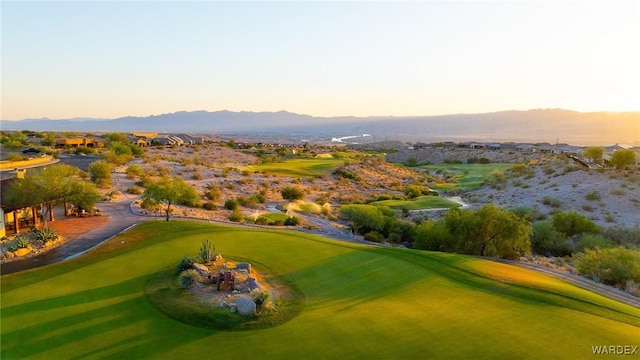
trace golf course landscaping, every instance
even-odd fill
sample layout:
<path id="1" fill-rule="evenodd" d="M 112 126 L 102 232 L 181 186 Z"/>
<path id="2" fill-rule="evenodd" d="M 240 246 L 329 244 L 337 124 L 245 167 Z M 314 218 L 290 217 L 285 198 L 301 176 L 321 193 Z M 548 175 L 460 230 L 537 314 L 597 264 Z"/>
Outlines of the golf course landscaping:
<path id="1" fill-rule="evenodd" d="M 393 209 L 401 209 L 405 208 L 409 210 L 441 209 L 448 209 L 462 206 L 462 205 L 451 200 L 442 197 L 425 195 L 427 196 L 420 196 L 413 199 L 401 200 L 384 200 L 373 202 L 372 205 L 377 205 L 386 206 Z"/>
<path id="2" fill-rule="evenodd" d="M 462 190 L 464 191 L 473 190 L 481 187 L 483 183 L 491 178 L 494 172 L 504 172 L 512 166 L 511 164 L 500 164 L 493 163 L 489 164 L 440 164 L 422 165 L 417 168 L 434 170 L 444 175 L 446 175 L 448 179 L 446 183 L 442 183 L 436 184 L 433 188 L 439 191 L 451 191 Z"/>
<path id="3" fill-rule="evenodd" d="M 185 221 L 150 222 L 139 225 L 75 259 L 1 277 L 1 359 L 45 358 L 50 359 L 100 358 L 104 359 L 195 358 L 256 359 L 378 359 L 429 358 L 460 359 L 503 358 L 507 359 L 584 358 L 592 356 L 592 346 L 640 345 L 640 310 L 544 275 L 513 266 L 467 256 L 347 243 L 295 231 L 254 229 Z M 203 238 L 208 238 L 225 257 L 251 262 L 266 278 L 291 289 L 282 293 L 291 304 L 281 308 L 283 321 L 255 323 L 255 318 L 236 318 L 232 321 L 250 323 L 230 330 L 189 321 L 179 321 L 158 308 L 156 283 L 186 255 L 196 255 Z M 181 319 L 200 315 L 181 314 Z"/>
<path id="4" fill-rule="evenodd" d="M 291 159 L 280 162 L 247 166 L 248 170 L 255 172 L 262 172 L 267 174 L 303 178 L 327 175 L 338 168 L 344 165 L 344 160 L 336 158 L 324 158 L 301 159 Z"/>

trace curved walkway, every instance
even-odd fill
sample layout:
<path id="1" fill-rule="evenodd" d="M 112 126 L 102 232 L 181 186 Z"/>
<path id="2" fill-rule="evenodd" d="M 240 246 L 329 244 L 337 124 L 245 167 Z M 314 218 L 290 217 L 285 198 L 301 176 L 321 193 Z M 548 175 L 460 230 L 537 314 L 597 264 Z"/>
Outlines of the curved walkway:
<path id="1" fill-rule="evenodd" d="M 144 217 L 134 215 L 130 208 L 131 198 L 125 198 L 117 202 L 105 202 L 99 203 L 99 207 L 105 216 L 109 216 L 109 222 L 103 226 L 88 232 L 71 241 L 65 243 L 46 252 L 30 257 L 9 262 L 0 265 L 0 274 L 3 275 L 51 264 L 75 257 L 132 226 L 140 222 L 145 221 Z"/>

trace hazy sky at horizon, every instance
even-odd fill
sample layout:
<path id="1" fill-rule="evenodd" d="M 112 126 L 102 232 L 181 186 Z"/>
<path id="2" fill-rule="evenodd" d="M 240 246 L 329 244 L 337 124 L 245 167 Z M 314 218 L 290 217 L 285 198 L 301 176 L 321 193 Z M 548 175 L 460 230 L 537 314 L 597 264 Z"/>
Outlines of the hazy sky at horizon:
<path id="1" fill-rule="evenodd" d="M 124 2 L 1 2 L 2 119 L 142 116 L 185 110 L 277 111 L 282 110 L 318 116 L 421 115 L 486 112 L 514 109 L 563 108 L 581 111 L 640 111 L 640 0 L 603 1 L 419 2 L 166 2 L 152 1 Z"/>

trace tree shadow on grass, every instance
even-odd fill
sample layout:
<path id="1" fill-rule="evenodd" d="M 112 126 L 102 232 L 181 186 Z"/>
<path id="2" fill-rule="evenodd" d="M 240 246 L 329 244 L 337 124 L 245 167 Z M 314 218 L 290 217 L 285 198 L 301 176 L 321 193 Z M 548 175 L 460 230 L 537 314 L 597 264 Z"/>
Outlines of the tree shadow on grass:
<path id="1" fill-rule="evenodd" d="M 167 348 L 166 340 L 180 325 L 156 311 L 148 302 L 141 287 L 142 278 L 135 278 L 117 284 L 56 297 L 49 298 L 9 307 L 3 310 L 2 319 L 18 317 L 11 320 L 17 329 L 3 332 L 1 358 L 49 357 L 50 352 L 56 353 L 73 347 L 65 356 L 69 357 L 100 356 L 107 355 L 115 349 L 120 349 L 120 357 L 134 349 L 146 348 L 144 358 L 153 354 Z M 19 318 L 32 319 L 39 312 L 54 310 L 53 319 L 43 321 L 33 320 L 34 324 L 21 327 Z M 196 332 L 181 341 L 195 341 L 213 332 Z M 84 311 L 74 312 L 75 306 L 83 306 Z M 4 330 L 8 330 L 6 320 L 3 320 Z M 153 332 L 147 331 L 154 328 Z"/>

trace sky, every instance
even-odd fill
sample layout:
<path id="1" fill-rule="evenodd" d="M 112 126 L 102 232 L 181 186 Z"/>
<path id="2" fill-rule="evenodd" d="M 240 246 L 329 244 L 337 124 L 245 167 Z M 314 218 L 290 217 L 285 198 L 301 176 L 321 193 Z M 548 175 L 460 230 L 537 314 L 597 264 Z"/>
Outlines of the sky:
<path id="1" fill-rule="evenodd" d="M 82 117 L 111 118 L 198 110 L 263 111 L 286 111 L 317 116 L 408 116 L 487 112 L 541 108 L 561 108 L 579 111 L 640 111 L 640 0 L 568 1 L 522 1 L 304 2 L 129 1 L 42 2 L 2 0 L 0 5 L 1 27 L 1 120 L 48 117 L 53 119 Z"/>

